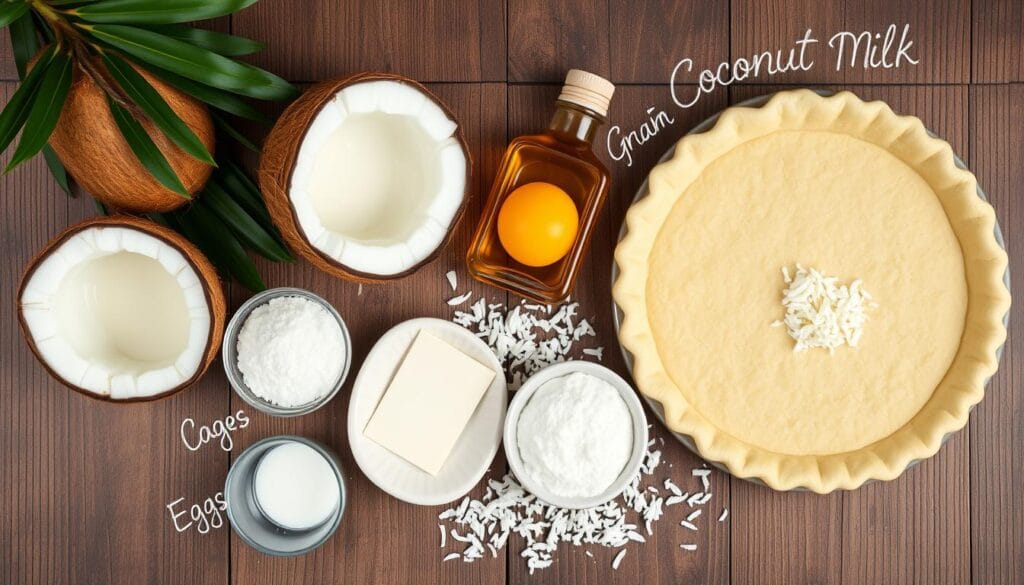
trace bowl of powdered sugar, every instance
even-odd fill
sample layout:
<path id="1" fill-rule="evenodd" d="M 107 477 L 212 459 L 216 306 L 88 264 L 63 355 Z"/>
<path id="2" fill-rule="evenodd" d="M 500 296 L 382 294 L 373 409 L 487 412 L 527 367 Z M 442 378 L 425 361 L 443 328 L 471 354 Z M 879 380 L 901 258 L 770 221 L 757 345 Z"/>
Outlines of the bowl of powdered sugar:
<path id="1" fill-rule="evenodd" d="M 648 437 L 646 416 L 635 392 L 626 381 L 609 369 L 591 362 L 571 361 L 547 367 L 530 378 L 517 392 L 508 408 L 504 431 L 505 452 L 511 470 L 527 490 L 546 502 L 563 508 L 578 509 L 598 506 L 618 496 L 638 472 L 646 450 Z"/>
<path id="2" fill-rule="evenodd" d="M 312 412 L 328 402 L 341 388 L 347 376 L 351 359 L 351 340 L 345 323 L 333 306 L 322 298 L 306 290 L 294 288 L 274 288 L 255 295 L 240 307 L 228 324 L 222 351 L 222 357 L 229 382 L 239 396 L 256 409 L 277 416 L 296 416 Z"/>

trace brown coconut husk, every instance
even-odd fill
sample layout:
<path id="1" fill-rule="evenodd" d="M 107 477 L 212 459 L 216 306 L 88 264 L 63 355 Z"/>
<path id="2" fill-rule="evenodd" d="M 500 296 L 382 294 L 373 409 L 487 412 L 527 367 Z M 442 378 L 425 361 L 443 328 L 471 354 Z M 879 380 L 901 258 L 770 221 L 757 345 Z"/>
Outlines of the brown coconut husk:
<path id="1" fill-rule="evenodd" d="M 265 141 L 259 163 L 258 174 L 262 195 L 274 223 L 289 247 L 317 268 L 329 274 L 352 281 L 370 284 L 390 281 L 408 276 L 435 259 L 448 244 L 465 212 L 469 200 L 472 159 L 462 131 L 462 125 L 458 123 L 455 135 L 466 158 L 466 185 L 460 206 L 453 218 L 445 237 L 433 253 L 419 263 L 400 273 L 392 275 L 371 274 L 354 270 L 315 248 L 304 233 L 298 221 L 288 193 L 298 153 L 313 120 L 324 106 L 345 87 L 366 81 L 391 80 L 413 86 L 438 105 L 451 120 L 457 120 L 448 107 L 436 96 L 420 83 L 400 75 L 384 73 L 361 73 L 349 77 L 325 81 L 311 87 L 282 114 Z"/>
<path id="2" fill-rule="evenodd" d="M 48 243 L 29 261 L 21 278 L 16 295 L 17 312 L 21 333 L 34 356 L 51 376 L 72 390 L 94 399 L 115 403 L 144 402 L 166 398 L 189 387 L 199 380 L 218 355 L 223 336 L 227 310 L 224 292 L 216 270 L 199 249 L 179 234 L 150 220 L 126 215 L 92 217 L 67 228 Z M 200 279 L 210 312 L 210 330 L 202 362 L 192 377 L 172 389 L 153 396 L 124 399 L 115 399 L 88 391 L 59 376 L 43 358 L 29 330 L 22 311 L 21 299 L 30 278 L 42 261 L 69 239 L 84 229 L 103 226 L 120 227 L 139 231 L 160 239 L 181 253 Z"/>
<path id="3" fill-rule="evenodd" d="M 76 67 L 72 85 L 58 122 L 49 142 L 64 165 L 78 184 L 95 198 L 112 208 L 135 213 L 167 212 L 185 205 L 189 200 L 158 183 L 138 160 L 116 125 L 102 89 L 80 69 Z M 196 135 L 212 155 L 214 151 L 215 133 L 212 117 L 204 104 L 150 74 L 137 66 L 137 71 L 152 85 L 171 108 Z M 203 188 L 214 167 L 197 160 L 177 147 L 147 117 L 139 117 L 140 122 L 191 195 Z M 96 68 L 102 68 L 102 63 L 95 62 Z"/>

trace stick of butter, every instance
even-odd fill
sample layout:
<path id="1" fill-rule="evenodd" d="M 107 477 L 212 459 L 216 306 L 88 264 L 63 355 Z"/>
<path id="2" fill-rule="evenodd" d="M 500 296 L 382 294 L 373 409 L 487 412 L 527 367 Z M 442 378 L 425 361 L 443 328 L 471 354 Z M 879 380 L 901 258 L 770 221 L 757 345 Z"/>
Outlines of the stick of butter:
<path id="1" fill-rule="evenodd" d="M 424 331 L 420 331 L 411 346 L 364 430 L 364 435 L 402 458 L 433 475 L 437 475 L 494 377 L 496 372 L 438 338 Z"/>

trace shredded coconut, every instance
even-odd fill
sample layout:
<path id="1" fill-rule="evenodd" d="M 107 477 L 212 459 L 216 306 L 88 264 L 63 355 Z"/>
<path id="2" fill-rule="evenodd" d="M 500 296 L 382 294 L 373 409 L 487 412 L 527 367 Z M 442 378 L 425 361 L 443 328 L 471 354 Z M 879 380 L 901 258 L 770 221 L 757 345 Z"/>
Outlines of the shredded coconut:
<path id="1" fill-rule="evenodd" d="M 523 301 L 509 310 L 501 303 L 487 303 L 486 299 L 480 298 L 466 311 L 457 311 L 454 315 L 453 322 L 473 331 L 491 347 L 506 371 L 510 390 L 515 390 L 532 374 L 549 365 L 564 361 L 570 356 L 576 343 L 596 336 L 596 332 L 587 319 L 578 319 L 579 303 L 567 302 L 553 310 L 547 306 L 527 303 Z M 594 348 L 589 352 L 584 349 L 584 354 L 600 360 L 602 348 Z"/>
<path id="2" fill-rule="evenodd" d="M 238 367 L 243 376 L 243 382 L 257 396 L 280 406 L 291 407 L 307 404 L 327 394 L 334 386 L 341 374 L 347 350 L 343 333 L 337 321 L 326 309 L 316 302 L 300 296 L 276 297 L 257 307 L 247 316 L 238 335 L 237 348 Z"/>
<path id="3" fill-rule="evenodd" d="M 666 501 L 646 489 L 655 483 L 651 476 L 660 463 L 661 451 L 646 452 L 643 468 L 618 498 L 594 508 L 579 510 L 562 509 L 545 503 L 526 491 L 512 474 L 506 474 L 501 481 L 489 478 L 483 499 L 477 500 L 466 497 L 457 505 L 442 512 L 438 519 L 456 525 L 450 532 L 455 540 L 464 543 L 463 561 L 470 562 L 482 557 L 484 548 L 502 549 L 514 534 L 522 539 L 525 548 L 518 554 L 525 562 L 530 573 L 550 566 L 559 547 L 564 543 L 576 546 L 594 545 L 619 549 L 631 542 L 643 543 L 647 540 L 637 531 L 641 523 L 648 529 L 663 517 Z M 682 550 L 696 550 L 696 545 L 680 544 Z M 699 494 L 709 500 L 712 494 L 708 492 Z"/>
<path id="4" fill-rule="evenodd" d="M 867 320 L 867 309 L 877 306 L 868 292 L 863 290 L 861 280 L 855 280 L 849 285 L 837 285 L 838 279 L 834 277 L 826 277 L 814 268 L 808 269 L 797 263 L 795 276 L 791 276 L 787 267 L 782 268 L 783 279 L 786 286 L 783 292 L 782 304 L 786 311 L 784 318 L 771 323 L 773 327 L 785 326 L 789 335 L 796 341 L 794 351 L 798 352 L 811 348 L 827 348 L 831 354 L 842 344 L 856 347 L 861 337 L 864 324 Z"/>

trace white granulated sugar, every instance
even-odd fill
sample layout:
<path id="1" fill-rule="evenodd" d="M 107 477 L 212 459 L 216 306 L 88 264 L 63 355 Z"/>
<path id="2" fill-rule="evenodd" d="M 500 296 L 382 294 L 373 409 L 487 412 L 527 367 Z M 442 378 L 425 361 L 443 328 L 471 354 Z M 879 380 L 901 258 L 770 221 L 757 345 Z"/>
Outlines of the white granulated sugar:
<path id="1" fill-rule="evenodd" d="M 786 286 L 783 292 L 782 304 L 786 311 L 784 318 L 771 323 L 773 327 L 786 327 L 788 333 L 795 341 L 794 351 L 799 352 L 812 348 L 826 348 L 831 353 L 844 344 L 855 348 L 861 337 L 867 317 L 867 310 L 876 306 L 868 292 L 862 289 L 861 280 L 855 280 L 849 285 L 837 285 L 838 279 L 834 277 L 826 277 L 814 268 L 808 269 L 797 263 L 795 276 L 791 276 L 787 267 L 782 268 L 783 279 Z"/>
<path id="2" fill-rule="evenodd" d="M 593 375 L 578 372 L 548 381 L 536 390 L 520 414 L 517 429 L 519 451 L 526 472 L 551 493 L 564 497 L 592 497 L 600 494 L 612 484 L 628 462 L 632 451 L 633 427 L 630 412 L 617 389 L 607 382 Z"/>
<path id="3" fill-rule="evenodd" d="M 343 333 L 336 319 L 321 305 L 304 297 L 287 296 L 274 298 L 253 310 L 245 320 L 238 335 L 237 348 L 238 366 L 246 386 L 256 395 L 279 406 L 292 407 L 309 403 L 325 395 L 331 390 L 341 374 L 347 350 Z"/>
<path id="4" fill-rule="evenodd" d="M 582 340 L 595 337 L 596 332 L 587 319 L 578 318 L 579 303 L 568 302 L 553 309 L 547 306 L 522 302 L 508 310 L 502 303 L 487 303 L 486 299 L 480 298 L 466 311 L 456 311 L 452 321 L 472 331 L 489 345 L 504 367 L 510 390 L 515 390 L 532 374 L 547 366 L 572 358 L 574 345 Z M 600 358 L 601 348 L 593 348 L 592 352 L 584 351 L 584 355 Z"/>
<path id="5" fill-rule="evenodd" d="M 513 535 L 521 539 L 524 548 L 519 553 L 530 573 L 550 566 L 559 547 L 563 544 L 578 546 L 593 545 L 619 549 L 631 542 L 642 543 L 646 540 L 637 530 L 640 524 L 651 526 L 663 518 L 665 500 L 647 491 L 647 487 L 658 482 L 651 476 L 661 461 L 661 452 L 648 450 L 640 473 L 630 483 L 619 497 L 597 507 L 583 510 L 568 510 L 546 504 L 525 490 L 512 474 L 506 474 L 501 481 L 489 479 L 487 489 L 482 499 L 476 500 L 466 497 L 457 505 L 441 513 L 438 519 L 455 525 L 451 532 L 465 545 L 462 554 L 465 562 L 472 562 L 482 557 L 484 548 L 502 549 Z M 696 550 L 696 545 L 683 543 L 679 548 L 690 551 Z M 623 550 L 618 550 L 616 556 L 622 555 Z M 588 549 L 587 556 L 593 556 Z"/>

